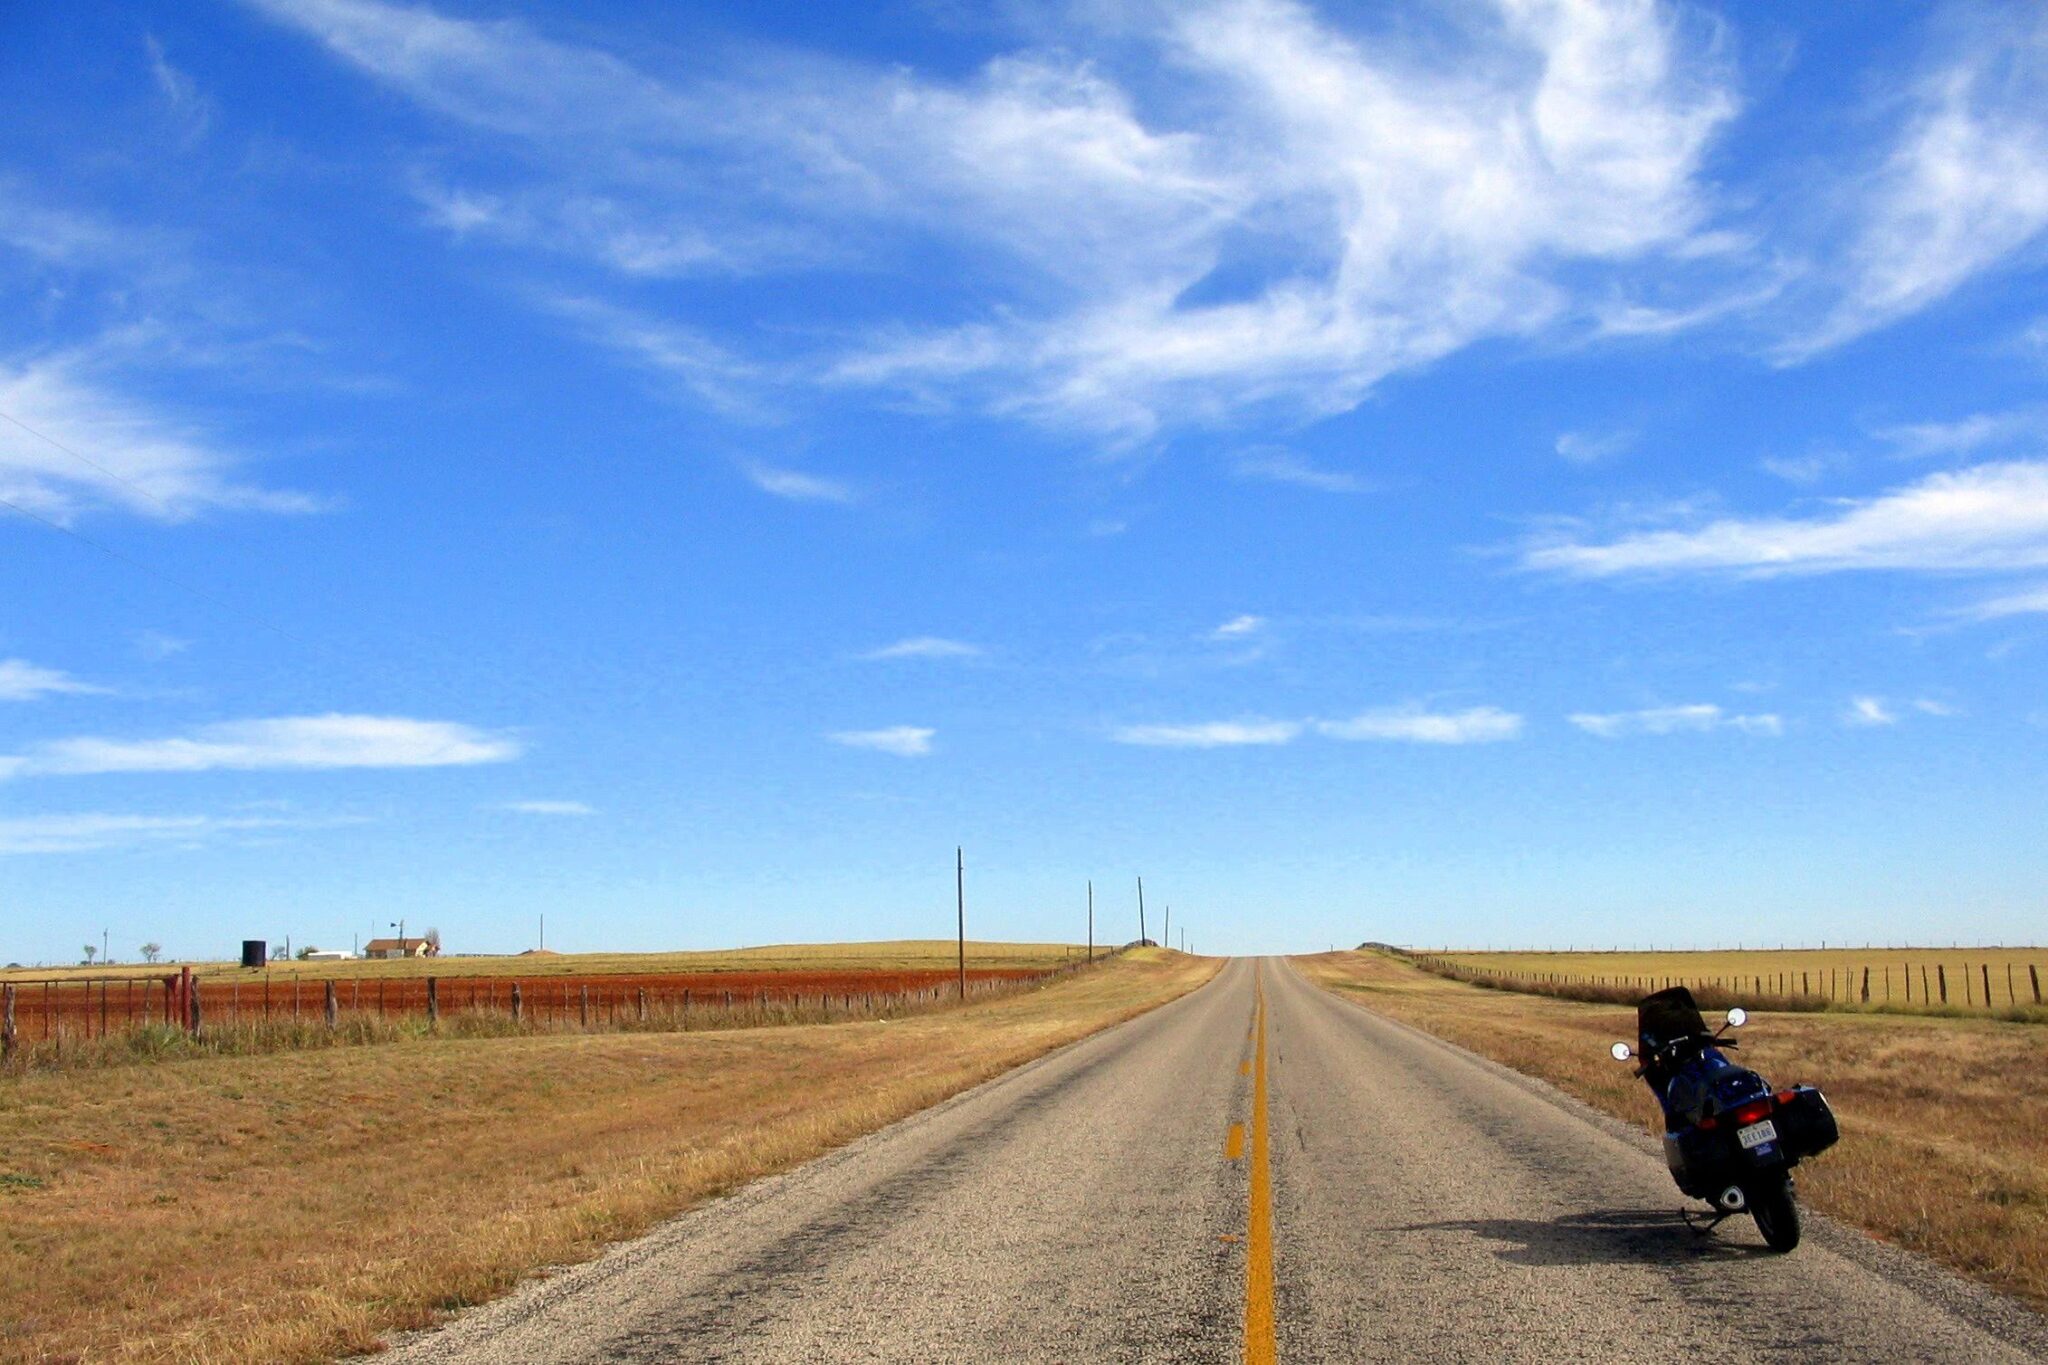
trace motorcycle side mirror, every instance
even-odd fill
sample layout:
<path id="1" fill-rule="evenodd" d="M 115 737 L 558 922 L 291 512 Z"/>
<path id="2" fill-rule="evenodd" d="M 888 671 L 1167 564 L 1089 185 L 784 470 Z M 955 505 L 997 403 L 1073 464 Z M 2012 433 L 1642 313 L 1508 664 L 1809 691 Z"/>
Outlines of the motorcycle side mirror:
<path id="1" fill-rule="evenodd" d="M 1616 1061 L 1626 1061 L 1634 1056 L 1632 1048 L 1626 1042 L 1615 1042 L 1610 1049 L 1610 1054 Z"/>
<path id="2" fill-rule="evenodd" d="M 1732 1027 L 1741 1027 L 1747 1022 L 1747 1011 L 1740 1007 L 1733 1007 L 1727 1013 L 1727 1024 Z"/>

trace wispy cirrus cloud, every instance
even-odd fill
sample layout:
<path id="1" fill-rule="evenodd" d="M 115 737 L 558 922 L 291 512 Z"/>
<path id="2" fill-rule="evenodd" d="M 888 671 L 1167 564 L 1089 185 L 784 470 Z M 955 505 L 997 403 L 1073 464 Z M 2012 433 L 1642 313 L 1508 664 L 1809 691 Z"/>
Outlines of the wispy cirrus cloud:
<path id="1" fill-rule="evenodd" d="M 2048 19 L 2036 7 L 1985 7 L 1958 25 L 1958 55 L 1935 64 L 1913 85 L 1904 122 L 1885 160 L 1854 200 L 1852 229 L 1836 303 L 1818 323 L 1789 340 L 1779 358 L 1793 363 L 1918 311 L 2014 256 L 2048 230 Z"/>
<path id="2" fill-rule="evenodd" d="M 1861 570 L 2006 571 L 2048 567 L 2048 462 L 2013 461 L 1942 472 L 1870 498 L 1834 500 L 1823 511 L 1807 517 L 1723 518 L 1692 529 L 1658 529 L 1600 542 L 1552 539 L 1524 548 L 1524 567 L 1585 578 L 1686 573 L 1729 573 L 1756 577 Z"/>
<path id="3" fill-rule="evenodd" d="M 588 817 L 598 814 L 596 808 L 584 802 L 569 800 L 520 800 L 499 803 L 491 808 L 517 814 L 558 817 Z"/>
<path id="4" fill-rule="evenodd" d="M 1253 614 L 1241 614 L 1224 622 L 1210 632 L 1210 639 L 1221 641 L 1241 640 L 1261 632 L 1268 624 L 1266 618 Z"/>
<path id="5" fill-rule="evenodd" d="M 961 641 L 931 636 L 919 636 L 902 639 L 863 653 L 858 657 L 865 661 L 918 660 L 966 660 L 983 658 L 987 653 L 982 647 Z"/>
<path id="6" fill-rule="evenodd" d="M 1626 452 L 1636 440 L 1636 433 L 1628 430 L 1581 430 L 1564 432 L 1555 439 L 1554 448 L 1557 455 L 1571 464 L 1586 466 L 1597 464 L 1614 458 Z"/>
<path id="7" fill-rule="evenodd" d="M 199 727 L 183 735 L 137 740 L 85 737 L 49 740 L 0 758 L 0 777 L 224 770 L 296 770 L 462 766 L 509 761 L 524 751 L 518 740 L 462 724 L 399 717 L 332 714 L 223 722 Z"/>
<path id="8" fill-rule="evenodd" d="M 835 479 L 775 466 L 756 460 L 743 460 L 737 465 L 741 473 L 754 488 L 787 501 L 814 502 L 849 505 L 858 500 L 858 495 L 851 485 Z"/>
<path id="9" fill-rule="evenodd" d="M 2048 583 L 2040 583 L 2018 591 L 1988 598 L 1957 611 L 1955 615 L 1969 620 L 1986 621 L 2021 615 L 2048 614 Z"/>
<path id="10" fill-rule="evenodd" d="M 1523 716 L 1494 707 L 1484 706 L 1453 712 L 1435 713 L 1419 708 L 1391 708 L 1365 712 L 1345 720 L 1318 722 L 1317 732 L 1333 739 L 1356 741 L 1386 741 L 1449 745 L 1500 742 L 1518 737 L 1523 727 Z"/>
<path id="11" fill-rule="evenodd" d="M 0 856 L 96 852 L 144 846 L 198 846 L 220 841 L 221 837 L 287 829 L 327 828 L 363 822 L 357 817 L 321 818 L 239 815 L 146 815 L 123 813 L 86 812 L 82 813 L 47 813 L 21 817 L 0 817 Z"/>
<path id="12" fill-rule="evenodd" d="M 117 511 L 159 521 L 178 523 L 211 511 L 306 513 L 324 510 L 326 502 L 308 494 L 263 488 L 237 479 L 232 472 L 241 461 L 201 433 L 124 394 L 116 383 L 97 373 L 85 355 L 51 356 L 19 366 L 0 367 L 0 496 L 51 520 L 65 524 L 93 511 Z"/>
<path id="13" fill-rule="evenodd" d="M 936 730 L 930 727 L 900 725 L 876 729 L 833 732 L 827 736 L 832 742 L 843 746 L 880 752 L 902 757 L 921 757 L 931 754 Z"/>
<path id="14" fill-rule="evenodd" d="M 458 233 L 486 232 L 594 261 L 626 280 L 656 273 L 733 273 L 836 261 L 902 263 L 906 280 L 934 236 L 978 266 L 951 320 L 906 304 L 819 368 L 825 379 L 1136 440 L 1164 425 L 1225 419 L 1256 406 L 1311 416 L 1352 407 L 1386 375 L 1427 364 L 1484 337 L 1526 335 L 1567 314 L 1576 277 L 1597 276 L 1611 293 L 1648 257 L 1717 251 L 1697 177 L 1711 139 L 1736 109 L 1732 82 L 1708 29 L 1648 3 L 1565 6 L 1506 3 L 1445 26 L 1445 47 L 1384 28 L 1367 41 L 1289 0 L 1213 0 L 1176 7 L 1110 7 L 1072 16 L 1057 45 L 1020 47 L 958 78 L 775 52 L 732 50 L 685 73 L 657 73 L 519 21 L 475 21 L 369 0 L 257 0 L 258 7 L 385 86 L 495 142 L 435 193 L 432 211 Z M 1280 460 L 1247 475 L 1355 492 L 1350 477 Z"/>
<path id="15" fill-rule="evenodd" d="M 61 671 L 35 665 L 17 658 L 0 660 L 0 701 L 29 701 L 52 695 L 84 695 L 109 693 L 111 689 L 79 680 Z"/>
<path id="16" fill-rule="evenodd" d="M 1111 733 L 1116 742 L 1147 747 L 1204 748 L 1286 745 L 1309 733 L 1341 741 L 1374 741 L 1450 745 L 1497 742 L 1514 738 L 1522 731 L 1523 717 L 1489 705 L 1455 712 L 1432 712 L 1419 707 L 1381 708 L 1339 720 L 1282 720 L 1256 719 L 1184 724 L 1152 724 L 1125 726 Z"/>
<path id="17" fill-rule="evenodd" d="M 1300 453 L 1280 447 L 1264 446 L 1241 452 L 1231 461 L 1231 471 L 1239 479 L 1279 483 L 1331 493 L 1355 494 L 1375 491 L 1376 484 L 1357 475 L 1316 465 Z"/>
<path id="18" fill-rule="evenodd" d="M 1851 698 L 1841 717 L 1845 725 L 1862 728 L 1886 727 L 1898 724 L 1899 717 L 1895 710 L 1881 698 L 1873 696 L 1857 696 Z"/>
<path id="19" fill-rule="evenodd" d="M 1123 726 L 1114 731 L 1112 737 L 1117 743 L 1146 747 L 1179 748 L 1216 748 L 1283 745 L 1291 742 L 1304 731 L 1304 723 L 1296 721 L 1240 720 L 1184 724 L 1146 724 Z"/>
<path id="20" fill-rule="evenodd" d="M 1694 703 L 1608 713 L 1573 713 L 1567 720 L 1583 732 L 1607 739 L 1731 730 L 1748 735 L 1775 736 L 1783 734 L 1783 719 L 1774 713 L 1730 714 L 1714 703 Z"/>

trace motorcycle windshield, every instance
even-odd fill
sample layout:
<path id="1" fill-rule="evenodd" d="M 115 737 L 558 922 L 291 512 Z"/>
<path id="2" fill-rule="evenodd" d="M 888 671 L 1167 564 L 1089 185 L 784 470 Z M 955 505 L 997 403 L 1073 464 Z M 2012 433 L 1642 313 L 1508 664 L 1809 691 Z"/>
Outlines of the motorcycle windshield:
<path id="1" fill-rule="evenodd" d="M 1661 1045 L 1682 1038 L 1706 1036 L 1711 1032 L 1689 990 L 1681 985 L 1657 992 L 1640 1000 L 1637 1007 L 1639 1036 L 1649 1046 Z"/>

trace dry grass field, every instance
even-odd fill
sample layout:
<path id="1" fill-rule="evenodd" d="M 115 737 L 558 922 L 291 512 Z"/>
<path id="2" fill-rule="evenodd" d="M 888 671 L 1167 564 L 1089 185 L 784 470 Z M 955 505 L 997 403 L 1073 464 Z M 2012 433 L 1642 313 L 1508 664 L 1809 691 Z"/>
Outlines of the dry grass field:
<path id="1" fill-rule="evenodd" d="M 1757 1013 L 1742 1034 L 1742 1060 L 1777 1083 L 1812 1082 L 1824 1088 L 1842 1123 L 1841 1144 L 1799 1170 L 1801 1197 L 1815 1207 L 2041 1306 L 2048 1305 L 2048 1050 L 2035 1026 L 1986 1020 L 1860 1013 Z M 1654 1131 L 1659 1123 L 1655 1101 L 1629 1068 L 1606 1055 L 1609 1043 L 1634 1037 L 1632 1009 L 1487 990 L 1436 977 L 1387 954 L 1339 952 L 1294 960 L 1313 980 L 1376 1010 L 1542 1079 L 1612 1115 Z"/>
<path id="2" fill-rule="evenodd" d="M 1455 965 L 1514 979 L 1553 980 L 1645 986 L 1667 982 L 1715 986 L 1756 997 L 1817 997 L 1839 1005 L 1862 1005 L 1866 972 L 1872 1008 L 1957 1009 L 2023 1008 L 2042 1003 L 2042 990 L 2048 990 L 2048 947 L 1925 948 L 1840 948 L 1830 949 L 1639 952 L 1448 952 L 1431 955 Z"/>
<path id="3" fill-rule="evenodd" d="M 536 953 L 501 956 L 451 955 L 433 959 L 349 960 L 338 962 L 275 961 L 265 970 L 282 981 L 294 975 L 316 979 L 358 979 L 477 976 L 535 978 L 581 975 L 662 975 L 802 969 L 814 971 L 904 971 L 948 969 L 955 965 L 957 945 L 953 939 L 767 946 L 670 953 Z M 158 978 L 189 965 L 202 979 L 254 979 L 263 973 L 243 970 L 235 961 L 201 962 L 120 963 L 113 966 L 27 967 L 0 969 L 0 982 L 76 978 Z M 969 969 L 1046 970 L 1085 956 L 1085 945 L 969 941 L 966 945 Z"/>
<path id="4" fill-rule="evenodd" d="M 522 1036 L 201 1059 L 102 1071 L 32 1073 L 0 1084 L 0 1360 L 309 1361 L 373 1347 L 380 1335 L 497 1294 L 536 1267 L 580 1259 L 716 1192 L 822 1153 L 1054 1048 L 1177 997 L 1214 975 L 1218 961 L 1145 949 L 1021 995 L 903 1020 L 721 1032 Z"/>

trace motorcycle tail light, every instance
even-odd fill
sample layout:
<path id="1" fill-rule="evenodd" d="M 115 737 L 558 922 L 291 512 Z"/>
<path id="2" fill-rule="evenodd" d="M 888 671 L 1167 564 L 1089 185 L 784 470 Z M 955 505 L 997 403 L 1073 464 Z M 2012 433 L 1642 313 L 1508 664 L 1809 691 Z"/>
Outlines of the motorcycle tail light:
<path id="1" fill-rule="evenodd" d="M 1791 1089 L 1777 1091 L 1774 1097 L 1778 1105 L 1791 1105 L 1796 1098 L 1796 1092 Z"/>
<path id="2" fill-rule="evenodd" d="M 1770 1115 L 1772 1107 L 1771 1098 L 1763 1098 L 1746 1104 L 1735 1110 L 1731 1116 L 1732 1120 L 1739 1126 L 1749 1125 L 1760 1121 Z"/>

